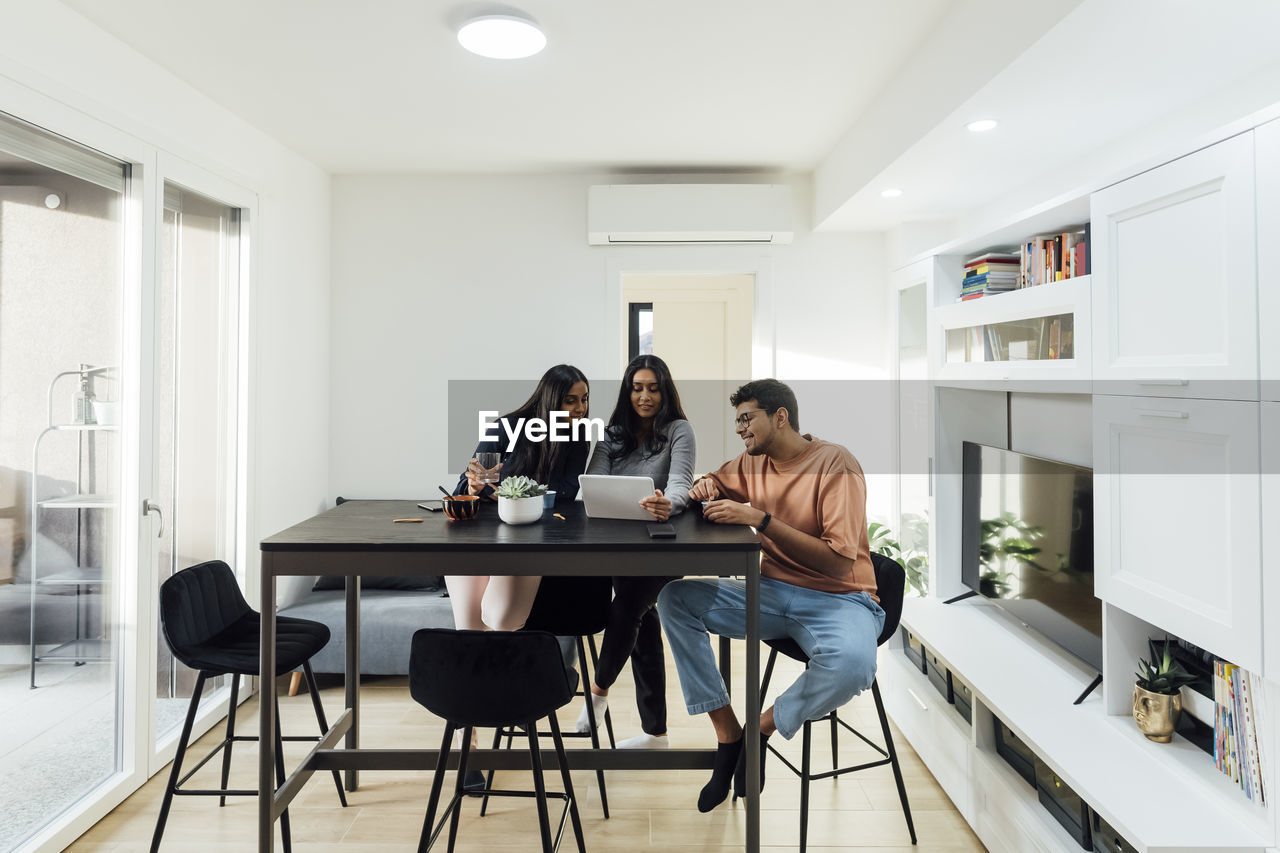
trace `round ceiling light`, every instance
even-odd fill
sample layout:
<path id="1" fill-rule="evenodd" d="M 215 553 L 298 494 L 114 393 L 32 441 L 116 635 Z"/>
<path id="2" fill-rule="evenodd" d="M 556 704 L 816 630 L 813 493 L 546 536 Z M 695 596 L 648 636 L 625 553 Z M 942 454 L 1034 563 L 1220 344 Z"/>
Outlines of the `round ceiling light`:
<path id="1" fill-rule="evenodd" d="M 977 133 L 985 132 L 994 129 L 998 124 L 996 120 L 990 119 L 982 119 L 971 122 L 966 125 L 967 129 L 972 132 Z"/>
<path id="2" fill-rule="evenodd" d="M 470 19 L 459 29 L 457 37 L 460 44 L 469 51 L 483 57 L 499 59 L 514 59 L 525 58 L 539 53 L 546 46 L 546 36 L 531 19 L 509 14 L 491 14 Z"/>
<path id="3" fill-rule="evenodd" d="M 889 188 L 881 191 L 881 196 L 885 198 L 896 198 L 902 196 L 902 190 L 895 188 Z"/>

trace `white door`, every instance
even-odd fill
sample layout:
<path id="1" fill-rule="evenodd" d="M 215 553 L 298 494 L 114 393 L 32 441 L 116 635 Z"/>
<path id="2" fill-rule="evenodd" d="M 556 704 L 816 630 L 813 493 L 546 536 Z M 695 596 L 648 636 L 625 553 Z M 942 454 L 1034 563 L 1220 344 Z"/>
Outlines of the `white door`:
<path id="1" fill-rule="evenodd" d="M 1249 670 L 1260 673 L 1262 664 L 1259 443 L 1259 405 L 1255 402 L 1200 400 L 1096 395 L 1093 402 L 1095 481 L 1095 592 L 1099 598 Z"/>
<path id="2" fill-rule="evenodd" d="M 221 559 L 237 570 L 237 432 L 239 305 L 243 212 L 240 208 L 166 180 L 153 320 L 151 417 L 143 448 L 152 471 L 143 492 L 152 523 L 144 524 L 142 556 L 152 561 L 152 598 L 157 598 L 159 585 L 178 570 L 209 560 Z M 188 707 L 197 674 L 174 659 L 159 630 L 155 639 L 155 711 L 153 771 L 171 758 L 175 739 Z M 201 700 L 200 730 L 223 713 L 227 677 L 207 683 Z M 241 687 L 240 699 L 248 695 L 250 684 Z"/>
<path id="3" fill-rule="evenodd" d="M 712 470 L 741 451 L 733 430 L 728 401 L 730 394 L 750 377 L 754 275 L 675 275 L 645 274 L 624 277 L 624 304 L 647 303 L 652 305 L 652 352 L 662 358 L 670 367 L 686 414 L 695 430 L 698 448 L 695 472 Z"/>
<path id="4" fill-rule="evenodd" d="M 1260 358 L 1263 400 L 1280 401 L 1280 337 L 1274 331 L 1280 324 L 1280 240 L 1276 239 L 1280 232 L 1280 118 L 1255 129 L 1257 187 L 1258 279 L 1258 327 L 1262 332 L 1260 340 Z"/>
<path id="5" fill-rule="evenodd" d="M 1095 393 L 1238 399 L 1256 399 L 1258 336 L 1253 132 L 1244 133 L 1093 194 L 1091 201 L 1093 251 L 1093 356 Z"/>

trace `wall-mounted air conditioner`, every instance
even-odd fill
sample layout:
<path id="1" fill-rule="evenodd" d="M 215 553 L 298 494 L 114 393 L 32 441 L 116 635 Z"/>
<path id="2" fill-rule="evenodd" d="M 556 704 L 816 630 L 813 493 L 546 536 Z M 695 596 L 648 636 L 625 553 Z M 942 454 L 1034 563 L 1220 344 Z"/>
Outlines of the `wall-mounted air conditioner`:
<path id="1" fill-rule="evenodd" d="M 793 214 L 790 186 L 779 185 L 710 184 L 622 184 L 590 186 L 588 197 L 588 243 L 593 245 L 660 244 L 789 244 L 793 236 Z"/>

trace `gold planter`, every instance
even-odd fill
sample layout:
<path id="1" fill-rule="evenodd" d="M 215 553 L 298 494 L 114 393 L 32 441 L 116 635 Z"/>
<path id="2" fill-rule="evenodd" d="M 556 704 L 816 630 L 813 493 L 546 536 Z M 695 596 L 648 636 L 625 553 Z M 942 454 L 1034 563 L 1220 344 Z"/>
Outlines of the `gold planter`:
<path id="1" fill-rule="evenodd" d="M 1133 699 L 1133 717 L 1140 731 L 1150 740 L 1162 743 L 1170 743 L 1182 709 L 1181 694 L 1169 695 L 1150 692 L 1135 684 Z"/>

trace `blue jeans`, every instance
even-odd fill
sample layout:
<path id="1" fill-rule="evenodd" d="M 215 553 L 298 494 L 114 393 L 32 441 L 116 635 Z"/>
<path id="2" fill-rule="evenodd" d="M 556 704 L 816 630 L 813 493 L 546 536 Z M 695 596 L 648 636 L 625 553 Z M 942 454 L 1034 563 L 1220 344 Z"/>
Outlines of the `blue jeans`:
<path id="1" fill-rule="evenodd" d="M 760 578 L 760 640 L 792 638 L 811 659 L 803 674 L 774 701 L 774 722 L 784 738 L 790 739 L 807 720 L 816 719 L 839 707 L 870 686 L 875 677 L 877 642 L 886 614 L 867 593 L 834 594 L 807 589 L 769 578 Z M 676 579 L 664 587 L 656 603 L 675 661 L 689 714 L 704 713 L 729 704 L 730 697 L 718 669 L 708 632 L 741 640 L 745 637 L 746 595 L 743 579 Z"/>

